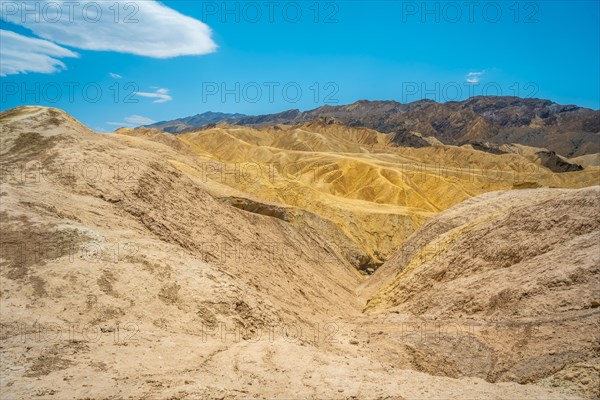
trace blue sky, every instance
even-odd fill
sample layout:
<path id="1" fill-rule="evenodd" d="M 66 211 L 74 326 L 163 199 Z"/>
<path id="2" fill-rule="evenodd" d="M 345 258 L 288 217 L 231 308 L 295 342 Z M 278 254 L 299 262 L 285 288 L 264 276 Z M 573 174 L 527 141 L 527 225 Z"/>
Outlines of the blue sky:
<path id="1" fill-rule="evenodd" d="M 573 104 L 600 109 L 600 10 L 598 1 L 568 1 L 512 2 L 479 1 L 471 7 L 465 2 L 359 1 L 225 1 L 80 1 L 70 9 L 61 1 L 30 1 L 30 11 L 26 14 L 21 1 L 0 0 L 2 13 L 1 61 L 2 109 L 35 104 L 62 108 L 96 130 L 108 131 L 120 126 L 135 125 L 211 111 L 263 114 L 294 108 L 311 109 L 326 104 L 346 104 L 362 99 L 408 102 L 427 97 L 439 101 L 464 99 L 472 95 L 497 94 L 547 98 L 562 104 Z"/>

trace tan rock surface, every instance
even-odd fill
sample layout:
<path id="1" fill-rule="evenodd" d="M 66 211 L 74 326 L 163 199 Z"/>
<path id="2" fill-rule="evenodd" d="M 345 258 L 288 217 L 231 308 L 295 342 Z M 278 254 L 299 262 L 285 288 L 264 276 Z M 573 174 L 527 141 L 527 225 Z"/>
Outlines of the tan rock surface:
<path id="1" fill-rule="evenodd" d="M 452 147 L 406 149 L 389 146 L 378 132 L 322 126 L 237 131 L 224 127 L 173 137 L 150 131 L 97 135 L 59 110 L 32 107 L 10 110 L 0 115 L 2 174 L 0 227 L 2 232 L 0 270 L 0 398 L 395 398 L 442 398 L 553 399 L 591 397 L 597 376 L 596 308 L 590 309 L 598 274 L 593 241 L 598 232 L 596 215 L 590 210 L 597 202 L 597 189 L 509 191 L 504 194 L 491 193 L 459 204 L 487 217 L 477 206 L 499 213 L 500 231 L 483 224 L 459 231 L 480 217 L 457 215 L 440 228 L 431 228 L 438 212 L 482 192 L 529 182 L 514 180 L 514 166 L 523 161 L 518 155 L 498 156 Z M 476 236 L 488 234 L 500 241 L 513 224 L 527 245 L 527 230 L 546 228 L 551 247 L 535 241 L 537 256 L 518 251 L 520 265 L 532 271 L 520 277 L 515 266 L 496 267 L 494 250 L 508 254 L 508 248 L 480 247 L 488 261 L 480 272 L 469 263 L 460 276 L 447 275 L 444 288 L 462 288 L 487 295 L 470 306 L 463 294 L 428 293 L 431 306 L 424 309 L 410 299 L 397 304 L 406 294 L 394 290 L 410 281 L 398 280 L 397 248 L 416 230 L 407 243 L 420 243 L 414 235 L 436 241 L 457 228 L 456 244 L 481 246 Z M 300 164 L 299 179 L 291 179 L 275 168 L 276 179 L 230 181 L 206 173 L 206 163 L 243 162 L 264 166 L 273 161 Z M 437 340 L 415 333 L 415 322 L 431 322 L 430 316 L 474 330 L 467 344 L 445 336 Z M 434 182 L 428 174 L 402 174 L 397 164 L 424 164 L 427 172 L 438 162 L 457 168 L 471 160 L 480 166 L 470 178 L 444 177 Z M 594 169 L 560 175 L 538 168 L 534 182 L 549 186 L 587 186 L 598 178 Z M 395 254 L 368 281 L 355 269 L 369 256 Z M 531 288 L 560 288 L 549 293 L 533 291 L 528 297 L 502 297 L 501 291 L 521 288 L 523 278 Z M 486 334 L 505 323 L 517 318 L 510 337 Z M 315 163 L 331 166 L 326 179 L 311 181 Z M 545 225 L 546 214 L 525 208 L 534 204 L 561 212 Z M 500 182 L 492 182 L 482 172 L 501 164 Z M 537 330 L 517 329 L 531 321 Z M 484 286 L 488 276 L 495 280 L 492 289 Z M 414 283 L 416 289 L 428 291 L 426 283 Z M 496 308 L 488 307 L 494 294 L 498 299 Z"/>

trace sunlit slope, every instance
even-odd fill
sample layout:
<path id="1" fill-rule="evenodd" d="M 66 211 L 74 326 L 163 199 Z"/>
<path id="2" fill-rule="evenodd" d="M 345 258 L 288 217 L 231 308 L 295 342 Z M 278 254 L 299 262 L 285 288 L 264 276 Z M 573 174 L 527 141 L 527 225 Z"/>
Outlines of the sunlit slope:
<path id="1" fill-rule="evenodd" d="M 200 157 L 186 155 L 186 145 L 174 136 L 138 131 L 141 136 L 96 134 L 61 110 L 38 107 L 22 107 L 0 113 L 0 154 L 3 168 L 0 222 L 3 250 L 0 262 L 0 283 L 4 289 L 0 323 L 31 320 L 51 321 L 58 316 L 66 321 L 88 323 L 96 317 L 100 321 L 121 316 L 151 324 L 160 316 L 169 322 L 155 322 L 161 328 L 177 326 L 200 332 L 203 321 L 232 322 L 231 318 L 245 320 L 300 321 L 303 307 L 313 317 L 356 313 L 359 304 L 350 295 L 362 276 L 345 260 L 351 248 L 328 229 L 317 229 L 318 221 L 313 221 L 302 228 L 276 218 L 241 211 L 220 201 L 204 189 L 201 180 L 176 168 L 174 164 L 198 167 Z M 108 311 L 92 310 L 82 313 L 87 295 L 98 295 Z M 81 244 L 95 254 L 91 257 L 78 250 Z"/>
<path id="2" fill-rule="evenodd" d="M 365 314 L 381 316 L 382 320 L 391 315 L 407 315 L 447 327 L 460 320 L 484 321 L 510 328 L 501 334 L 480 333 L 473 333 L 477 346 L 467 341 L 453 348 L 444 346 L 443 341 L 432 340 L 425 343 L 413 343 L 407 353 L 425 370 L 434 375 L 445 374 L 452 370 L 459 374 L 474 373 L 490 381 L 514 380 L 520 382 L 561 380 L 568 385 L 578 386 L 588 398 L 599 398 L 598 314 L 600 278 L 600 186 L 580 189 L 543 189 L 502 191 L 482 194 L 438 214 L 417 230 L 357 291 L 366 301 Z M 523 333 L 515 334 L 515 327 Z"/>
<path id="3" fill-rule="evenodd" d="M 538 315 L 542 312 L 555 312 L 560 309 L 571 310 L 565 303 L 568 296 L 569 306 L 584 308 L 596 299 L 599 267 L 598 238 L 600 223 L 600 186 L 576 190 L 545 189 L 495 192 L 473 198 L 439 214 L 413 234 L 393 256 L 363 286 L 362 292 L 368 297 L 367 310 L 374 312 L 397 306 L 412 312 L 419 313 L 433 310 L 437 313 L 500 314 L 509 310 L 513 313 Z M 519 296 L 507 296 L 507 291 L 530 292 Z M 556 294 L 566 292 L 562 297 Z"/>
<path id="4" fill-rule="evenodd" d="M 179 160 L 174 166 L 200 180 L 218 196 L 246 196 L 266 202 L 302 208 L 334 222 L 344 234 L 364 248 L 374 265 L 381 263 L 417 228 L 433 215 L 475 195 L 496 190 L 533 187 L 584 187 L 598 183 L 598 169 L 593 167 L 583 171 L 556 174 L 541 166 L 530 154 L 511 154 L 495 155 L 462 147 L 442 146 L 415 148 L 397 147 L 389 143 L 390 136 L 365 128 L 356 128 L 317 121 L 298 126 L 276 126 L 260 129 L 224 125 L 176 136 L 195 157 L 193 162 Z M 128 130 L 128 135 L 137 135 L 137 130 Z"/>

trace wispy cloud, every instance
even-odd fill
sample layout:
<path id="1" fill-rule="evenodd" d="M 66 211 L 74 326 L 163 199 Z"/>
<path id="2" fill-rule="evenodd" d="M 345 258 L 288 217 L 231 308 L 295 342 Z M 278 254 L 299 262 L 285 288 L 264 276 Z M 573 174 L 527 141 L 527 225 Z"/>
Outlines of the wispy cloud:
<path id="1" fill-rule="evenodd" d="M 123 122 L 119 122 L 109 121 L 105 123 L 112 126 L 125 127 L 131 127 L 131 128 L 135 127 L 135 125 L 130 123 Z"/>
<path id="2" fill-rule="evenodd" d="M 121 75 L 111 72 L 110 71 L 109 75 L 111 78 L 116 79 L 122 79 L 123 77 Z"/>
<path id="3" fill-rule="evenodd" d="M 157 122 L 157 121 L 150 119 L 150 118 L 138 115 L 131 115 L 130 117 L 126 117 L 125 120 L 126 122 L 139 125 L 148 125 Z"/>
<path id="4" fill-rule="evenodd" d="M 149 125 L 156 122 L 156 121 L 146 117 L 135 114 L 125 118 L 123 122 L 118 122 L 110 121 L 105 123 L 112 126 L 125 127 L 135 127 L 143 125 Z"/>
<path id="5" fill-rule="evenodd" d="M 0 50 L 2 55 L 0 58 L 0 76 L 4 76 L 29 72 L 46 73 L 53 73 L 66 69 L 65 64 L 58 58 L 71 57 L 77 57 L 79 55 L 67 49 L 45 40 L 27 37 L 14 32 L 0 29 Z"/>
<path id="6" fill-rule="evenodd" d="M 169 95 L 169 89 L 161 88 L 156 88 L 156 92 L 139 92 L 133 93 L 136 95 L 142 97 L 150 98 L 154 98 L 157 99 L 152 102 L 154 103 L 164 103 L 173 100 L 172 96 Z"/>
<path id="7" fill-rule="evenodd" d="M 209 26 L 200 21 L 182 14 L 154 0 L 78 1 L 74 7 L 79 7 L 71 14 L 66 10 L 62 10 L 62 16 L 57 13 L 55 0 L 32 0 L 21 3 L 21 7 L 27 9 L 27 17 L 23 18 L 24 10 L 2 13 L 2 19 L 15 24 L 21 25 L 31 30 L 35 35 L 59 44 L 87 50 L 106 51 L 113 51 L 157 58 L 168 58 L 186 55 L 200 55 L 214 52 L 217 46 L 211 38 L 212 32 Z M 119 21 L 115 22 L 115 7 L 130 12 L 121 12 Z M 54 13 L 48 17 L 47 12 Z M 48 2 L 55 5 L 47 6 Z M 92 10 L 94 15 L 89 15 Z"/>
<path id="8" fill-rule="evenodd" d="M 470 72 L 465 75 L 466 82 L 472 84 L 476 84 L 480 82 L 481 78 L 484 73 L 484 71 L 481 71 L 477 72 Z"/>

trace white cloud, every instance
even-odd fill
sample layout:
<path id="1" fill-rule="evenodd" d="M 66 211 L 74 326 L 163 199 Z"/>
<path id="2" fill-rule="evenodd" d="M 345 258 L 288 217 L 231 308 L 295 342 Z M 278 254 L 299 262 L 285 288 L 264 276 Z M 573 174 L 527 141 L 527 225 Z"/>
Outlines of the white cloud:
<path id="1" fill-rule="evenodd" d="M 26 2 L 16 2 L 5 0 L 0 0 L 0 5 L 4 11 L 1 16 L 5 20 L 28 28 L 36 35 L 60 44 L 86 50 L 113 51 L 157 58 L 168 58 L 186 55 L 199 55 L 213 52 L 218 48 L 211 38 L 212 30 L 202 22 L 182 14 L 154 0 L 124 0 L 102 1 L 57 2 L 53 0 L 34 0 Z M 5 8 L 3 3 L 17 4 L 16 11 L 14 6 Z M 35 11 L 25 13 L 25 9 Z"/>
<path id="2" fill-rule="evenodd" d="M 147 125 L 155 123 L 156 121 L 146 117 L 137 115 L 131 115 L 130 117 L 126 117 L 125 120 L 126 122 L 139 125 Z"/>
<path id="3" fill-rule="evenodd" d="M 0 76 L 30 72 L 51 73 L 66 69 L 65 64 L 58 58 L 69 57 L 79 57 L 76 53 L 45 40 L 27 37 L 13 32 L 0 29 L 0 48 L 1 52 L 0 63 Z"/>
<path id="4" fill-rule="evenodd" d="M 135 125 L 130 123 L 122 122 L 112 122 L 108 121 L 110 122 L 105 122 L 109 125 L 121 127 L 135 127 Z"/>
<path id="5" fill-rule="evenodd" d="M 138 115 L 131 115 L 131 116 L 124 118 L 124 122 L 115 122 L 111 121 L 106 123 L 109 125 L 121 127 L 131 127 L 131 128 L 143 125 L 149 125 L 156 122 L 156 121 L 146 117 Z"/>
<path id="6" fill-rule="evenodd" d="M 480 82 L 481 78 L 481 77 L 484 73 L 484 71 L 480 71 L 478 72 L 470 72 L 466 74 L 465 79 L 466 77 L 466 82 L 472 84 L 476 84 Z"/>
<path id="7" fill-rule="evenodd" d="M 115 73 L 110 72 L 109 75 L 112 78 L 117 79 L 121 79 L 124 78 L 120 75 Z"/>
<path id="8" fill-rule="evenodd" d="M 155 98 L 157 99 L 152 102 L 155 103 L 164 103 L 172 100 L 173 98 L 167 93 L 169 93 L 169 89 L 161 88 L 157 88 L 155 92 L 137 92 L 133 94 L 142 97 L 151 98 Z"/>

